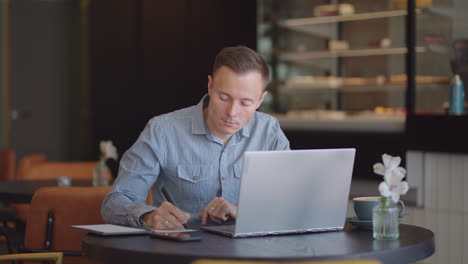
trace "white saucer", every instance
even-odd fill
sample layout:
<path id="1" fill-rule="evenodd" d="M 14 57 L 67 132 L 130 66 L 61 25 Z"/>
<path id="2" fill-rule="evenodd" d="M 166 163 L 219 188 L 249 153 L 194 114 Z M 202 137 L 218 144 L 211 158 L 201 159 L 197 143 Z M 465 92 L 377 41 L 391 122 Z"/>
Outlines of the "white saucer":
<path id="1" fill-rule="evenodd" d="M 371 230 L 373 229 L 373 221 L 371 220 L 360 220 L 356 217 L 355 216 L 353 217 L 348 217 L 346 220 L 346 221 L 355 226 L 362 229 Z M 399 223 L 400 222 L 404 219 L 400 217 L 399 219 Z"/>

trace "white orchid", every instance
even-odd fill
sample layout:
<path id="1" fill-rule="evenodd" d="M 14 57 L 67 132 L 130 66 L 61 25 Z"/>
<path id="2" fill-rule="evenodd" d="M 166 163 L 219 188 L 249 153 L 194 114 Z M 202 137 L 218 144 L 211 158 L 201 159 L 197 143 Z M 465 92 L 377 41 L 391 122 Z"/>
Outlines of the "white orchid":
<path id="1" fill-rule="evenodd" d="M 407 182 L 405 181 L 401 181 L 394 177 L 392 181 L 388 182 L 384 181 L 385 182 L 380 183 L 379 188 L 378 186 L 380 192 L 383 197 L 390 197 L 392 198 L 393 202 L 397 203 L 400 198 L 400 195 L 402 195 L 406 194 L 409 188 Z"/>
<path id="2" fill-rule="evenodd" d="M 400 195 L 406 194 L 409 188 L 407 182 L 401 180 L 405 177 L 406 171 L 403 167 L 399 167 L 401 161 L 401 157 L 393 157 L 387 154 L 382 154 L 383 163 L 378 163 L 374 164 L 373 168 L 375 173 L 384 176 L 384 181 L 379 186 L 379 191 L 383 197 L 391 197 L 394 202 L 398 202 Z"/>
<path id="3" fill-rule="evenodd" d="M 118 158 L 118 156 L 116 148 L 110 140 L 109 141 L 105 141 L 103 140 L 104 141 L 100 141 L 100 149 L 101 153 L 105 160 L 106 159 L 113 159 L 117 160 Z"/>
<path id="4" fill-rule="evenodd" d="M 384 163 L 377 163 L 373 166 L 375 174 L 383 175 L 385 180 L 390 180 L 391 177 L 396 176 L 401 180 L 405 177 L 406 171 L 403 167 L 399 167 L 400 161 L 401 163 L 401 158 L 399 157 L 393 157 L 387 154 L 383 154 L 382 157 Z"/>

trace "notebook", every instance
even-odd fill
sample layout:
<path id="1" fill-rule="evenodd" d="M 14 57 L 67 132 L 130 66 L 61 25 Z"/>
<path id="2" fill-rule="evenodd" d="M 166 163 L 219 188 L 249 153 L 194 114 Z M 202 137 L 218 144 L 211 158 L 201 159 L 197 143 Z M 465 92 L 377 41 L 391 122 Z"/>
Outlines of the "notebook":
<path id="1" fill-rule="evenodd" d="M 148 234 L 149 232 L 148 230 L 117 225 L 109 224 L 97 224 L 93 225 L 73 225 L 69 227 L 87 231 L 91 233 L 97 234 L 105 236 L 120 235 L 129 235 L 144 234 Z"/>
<path id="2" fill-rule="evenodd" d="M 131 227 L 117 225 L 109 224 L 96 224 L 92 225 L 73 225 L 69 227 L 87 231 L 87 232 L 104 236 L 127 235 L 136 235 L 154 233 L 165 233 L 186 232 L 193 232 L 198 231 L 193 229 L 184 229 L 168 230 L 146 229 Z"/>
<path id="3" fill-rule="evenodd" d="M 244 156 L 236 223 L 232 225 L 202 226 L 201 229 L 232 237 L 242 237 L 311 232 L 338 231 L 343 229 L 345 221 L 355 155 L 355 148 L 348 148 L 344 149 L 328 149 L 246 152 Z"/>

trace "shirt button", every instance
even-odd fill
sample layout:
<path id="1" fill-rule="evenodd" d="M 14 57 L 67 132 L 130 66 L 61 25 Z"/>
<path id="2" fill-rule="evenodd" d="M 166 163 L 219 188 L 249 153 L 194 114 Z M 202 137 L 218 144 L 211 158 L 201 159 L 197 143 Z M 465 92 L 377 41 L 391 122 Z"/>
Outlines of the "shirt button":
<path id="1" fill-rule="evenodd" d="M 228 178 L 226 176 L 222 176 L 221 180 L 222 179 L 224 181 Z"/>
<path id="2" fill-rule="evenodd" d="M 193 176 L 193 180 L 198 180 L 200 178 L 197 176 Z"/>

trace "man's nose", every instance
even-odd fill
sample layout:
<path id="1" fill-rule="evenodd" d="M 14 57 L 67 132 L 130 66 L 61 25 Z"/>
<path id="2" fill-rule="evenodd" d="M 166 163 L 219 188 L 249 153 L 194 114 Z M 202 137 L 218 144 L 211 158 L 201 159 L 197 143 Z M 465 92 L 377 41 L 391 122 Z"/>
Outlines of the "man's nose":
<path id="1" fill-rule="evenodd" d="M 237 106 L 235 102 L 231 102 L 228 106 L 227 110 L 227 114 L 232 117 L 235 117 L 237 114 Z"/>

